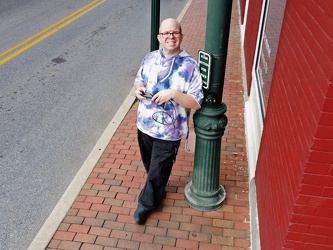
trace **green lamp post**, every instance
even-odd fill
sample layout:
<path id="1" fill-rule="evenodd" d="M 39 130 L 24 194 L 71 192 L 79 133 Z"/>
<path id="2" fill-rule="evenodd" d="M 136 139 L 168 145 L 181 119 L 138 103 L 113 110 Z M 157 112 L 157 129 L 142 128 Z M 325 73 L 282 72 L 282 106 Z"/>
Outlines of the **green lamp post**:
<path id="1" fill-rule="evenodd" d="M 195 112 L 193 119 L 196 136 L 194 163 L 194 167 L 192 179 L 185 187 L 185 200 L 193 208 L 203 211 L 212 211 L 221 207 L 226 196 L 225 189 L 219 183 L 220 167 L 221 139 L 224 133 L 228 121 L 225 114 L 227 107 L 222 101 L 229 35 L 232 5 L 232 0 L 208 0 L 208 7 L 206 29 L 205 51 L 199 51 L 199 65 L 203 80 L 203 85 L 205 97 L 201 109 Z"/>
<path id="2" fill-rule="evenodd" d="M 159 31 L 160 13 L 160 0 L 152 0 L 151 3 L 151 36 L 150 47 L 150 51 L 158 50 L 159 48 L 159 42 L 157 38 L 158 33 Z"/>

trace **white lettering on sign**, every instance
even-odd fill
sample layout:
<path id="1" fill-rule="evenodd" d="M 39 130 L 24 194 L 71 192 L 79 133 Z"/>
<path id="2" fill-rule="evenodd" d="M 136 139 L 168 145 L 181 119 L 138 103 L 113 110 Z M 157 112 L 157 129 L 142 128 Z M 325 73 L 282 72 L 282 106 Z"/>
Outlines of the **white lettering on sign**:
<path id="1" fill-rule="evenodd" d="M 209 57 L 208 56 L 203 54 L 201 57 L 201 58 L 205 60 L 209 60 Z"/>

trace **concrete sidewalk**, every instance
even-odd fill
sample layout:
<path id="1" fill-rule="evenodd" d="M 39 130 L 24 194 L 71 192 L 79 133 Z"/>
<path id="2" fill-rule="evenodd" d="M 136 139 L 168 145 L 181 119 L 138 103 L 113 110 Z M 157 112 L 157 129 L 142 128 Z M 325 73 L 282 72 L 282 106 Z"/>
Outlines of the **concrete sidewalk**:
<path id="1" fill-rule="evenodd" d="M 227 193 L 226 200 L 221 208 L 212 212 L 204 212 L 193 209 L 184 201 L 184 187 L 191 179 L 194 162 L 193 140 L 189 141 L 188 146 L 183 139 L 167 188 L 167 194 L 162 206 L 159 210 L 152 213 L 145 225 L 138 225 L 134 222 L 133 214 L 137 206 L 137 198 L 145 180 L 145 171 L 141 161 L 137 140 L 136 118 L 137 102 L 130 108 L 100 157 L 82 188 L 48 244 L 47 249 L 95 250 L 128 249 L 161 249 L 165 250 L 178 249 L 223 249 L 227 250 L 250 249 L 250 230 L 248 180 L 248 175 L 244 121 L 244 98 L 242 74 L 238 1 L 234 1 L 233 6 L 223 101 L 228 107 L 227 116 L 229 120 L 222 142 L 220 181 Z M 192 0 L 181 21 L 184 34 L 183 48 L 197 59 L 198 49 L 204 49 L 207 8 L 207 0 Z"/>

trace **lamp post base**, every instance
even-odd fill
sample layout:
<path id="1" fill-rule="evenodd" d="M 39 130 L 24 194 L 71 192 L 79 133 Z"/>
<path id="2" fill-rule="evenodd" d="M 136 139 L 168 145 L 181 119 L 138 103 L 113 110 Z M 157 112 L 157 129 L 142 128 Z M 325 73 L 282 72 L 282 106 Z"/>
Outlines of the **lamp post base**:
<path id="1" fill-rule="evenodd" d="M 219 187 L 216 191 L 212 192 L 203 193 L 197 194 L 193 188 L 192 181 L 186 185 L 184 192 L 185 194 L 185 201 L 193 208 L 202 211 L 213 211 L 219 209 L 223 204 L 224 199 L 225 201 L 226 194 L 225 190 L 222 185 L 219 185 Z"/>

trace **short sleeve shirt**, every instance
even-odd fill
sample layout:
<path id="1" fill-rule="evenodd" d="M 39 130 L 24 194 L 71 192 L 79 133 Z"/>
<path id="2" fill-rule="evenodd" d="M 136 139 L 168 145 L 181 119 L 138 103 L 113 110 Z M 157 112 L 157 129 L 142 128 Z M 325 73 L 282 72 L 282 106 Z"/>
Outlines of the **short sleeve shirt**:
<path id="1" fill-rule="evenodd" d="M 148 92 L 155 94 L 162 90 L 169 89 L 173 89 L 192 96 L 200 106 L 203 98 L 202 81 L 198 65 L 194 59 L 184 50 L 178 55 L 168 58 L 164 57 L 161 49 L 149 53 L 143 60 L 140 68 L 136 76 L 135 82 L 139 81 L 143 83 Z M 140 100 L 138 111 L 137 127 L 141 131 L 155 138 L 172 141 L 177 140 L 187 136 L 188 132 L 188 122 L 190 111 L 172 100 L 167 103 L 160 105 L 148 99 L 146 100 Z"/>

